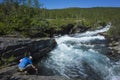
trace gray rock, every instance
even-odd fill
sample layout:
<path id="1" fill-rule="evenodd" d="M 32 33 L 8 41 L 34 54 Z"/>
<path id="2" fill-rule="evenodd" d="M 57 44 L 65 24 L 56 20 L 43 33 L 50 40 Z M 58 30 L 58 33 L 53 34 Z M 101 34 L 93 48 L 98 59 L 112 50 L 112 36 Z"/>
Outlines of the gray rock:
<path id="1" fill-rule="evenodd" d="M 25 38 L 27 39 L 17 38 L 4 38 L 0 37 L 0 62 L 6 63 L 6 61 L 10 62 L 11 61 L 15 61 L 15 62 L 19 61 L 19 59 L 23 58 L 25 56 L 29 56 L 29 55 L 33 56 L 33 60 L 37 60 L 42 57 L 46 55 L 48 53 L 55 47 L 57 43 L 56 43 L 55 39 L 50 38 L 38 39 L 33 39 Z"/>
<path id="2" fill-rule="evenodd" d="M 111 53 L 109 53 L 108 57 L 112 59 L 113 60 L 117 61 L 120 60 L 120 39 L 108 38 L 109 42 L 108 47 L 111 51 Z"/>
<path id="3" fill-rule="evenodd" d="M 26 75 L 23 73 L 17 71 L 17 66 L 10 66 L 12 67 L 7 67 L 0 70 L 0 80 L 75 80 L 73 79 L 69 79 L 65 77 L 61 76 L 47 76 L 33 75 Z M 80 79 L 74 79 L 77 80 L 82 80 Z"/>

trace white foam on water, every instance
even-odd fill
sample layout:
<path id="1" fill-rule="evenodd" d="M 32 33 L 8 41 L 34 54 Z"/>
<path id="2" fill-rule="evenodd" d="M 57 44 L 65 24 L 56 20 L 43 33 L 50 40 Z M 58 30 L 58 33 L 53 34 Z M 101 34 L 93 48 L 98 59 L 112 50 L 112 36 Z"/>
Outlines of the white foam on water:
<path id="1" fill-rule="evenodd" d="M 111 26 L 112 25 L 108 25 L 104 28 L 99 30 L 92 31 L 88 31 L 84 33 L 80 34 L 75 34 L 80 37 L 85 36 L 90 36 L 95 35 L 99 33 L 102 33 L 108 31 Z"/>
<path id="2" fill-rule="evenodd" d="M 105 37 L 101 35 L 97 34 L 100 33 L 105 32 L 110 29 L 110 25 L 109 25 L 104 28 L 99 30 L 92 31 L 88 31 L 84 33 L 80 34 L 76 34 L 76 35 L 72 37 L 67 35 L 56 38 L 56 39 L 58 46 L 57 45 L 56 49 L 51 52 L 51 56 L 46 60 L 45 65 L 48 68 L 53 69 L 60 73 L 60 75 L 61 75 L 65 76 L 69 78 L 70 77 L 79 77 L 81 74 L 83 77 L 87 77 L 89 76 L 85 71 L 84 64 L 83 66 L 83 61 L 85 61 L 93 70 L 97 72 L 98 75 L 102 77 L 103 80 L 120 80 L 120 76 L 119 78 L 120 72 L 116 73 L 115 69 L 116 67 L 117 66 L 119 67 L 118 69 L 119 71 L 120 66 L 118 63 L 120 63 L 120 62 L 117 63 L 117 65 L 112 65 L 110 59 L 104 55 L 99 53 L 99 52 L 93 49 L 94 45 L 88 44 L 85 43 L 89 43 L 94 40 L 105 40 Z M 82 47 L 81 46 L 89 47 L 89 49 L 85 50 L 84 50 L 81 48 L 74 48 L 77 47 Z"/>
<path id="3" fill-rule="evenodd" d="M 94 36 L 87 36 L 78 38 L 67 36 L 69 35 L 64 35 L 66 36 L 63 36 L 57 39 L 56 40 L 58 44 L 58 45 L 64 42 L 68 41 L 81 42 L 85 42 L 83 43 L 88 42 L 89 42 L 93 40 L 104 40 L 105 38 L 105 37 L 100 35 Z"/>

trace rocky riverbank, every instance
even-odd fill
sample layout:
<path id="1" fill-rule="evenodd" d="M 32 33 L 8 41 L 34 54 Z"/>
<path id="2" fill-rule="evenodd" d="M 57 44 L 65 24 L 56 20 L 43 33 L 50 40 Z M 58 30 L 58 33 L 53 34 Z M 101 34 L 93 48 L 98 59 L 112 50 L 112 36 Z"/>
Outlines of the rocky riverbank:
<path id="1" fill-rule="evenodd" d="M 120 60 L 120 39 L 118 37 L 117 39 L 113 38 L 109 38 L 109 42 L 108 47 L 111 51 L 109 55 L 108 55 L 111 59 L 116 61 Z"/>
<path id="2" fill-rule="evenodd" d="M 100 33 L 100 35 L 106 36 L 104 37 L 106 38 L 108 43 L 107 46 L 110 50 L 110 51 L 107 55 L 110 59 L 116 61 L 120 60 L 120 38 L 119 37 L 115 37 L 114 35 L 114 37 L 110 37 L 105 31 L 104 33 Z"/>

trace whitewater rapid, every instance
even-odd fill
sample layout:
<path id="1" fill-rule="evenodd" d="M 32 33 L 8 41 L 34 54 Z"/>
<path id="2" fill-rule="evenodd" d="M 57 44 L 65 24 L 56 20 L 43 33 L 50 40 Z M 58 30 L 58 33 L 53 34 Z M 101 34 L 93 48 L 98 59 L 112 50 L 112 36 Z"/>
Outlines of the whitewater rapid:
<path id="1" fill-rule="evenodd" d="M 106 42 L 107 42 L 104 36 L 98 34 L 101 33 L 108 31 L 110 27 L 110 25 L 105 26 L 107 27 L 98 30 L 92 31 L 88 31 L 84 33 L 78 33 L 71 36 L 70 35 L 66 35 L 59 37 L 56 38 L 57 46 L 52 52 L 51 50 L 49 57 L 42 60 L 40 64 L 41 65 L 47 70 L 49 71 L 44 74 L 46 74 L 51 73 L 48 75 L 52 74 L 55 75 L 59 75 L 64 76 L 68 78 L 79 78 L 89 80 L 120 80 L 120 61 L 116 62 L 111 62 L 111 60 L 106 56 L 104 55 L 106 54 L 110 51 L 109 50 L 106 46 Z"/>

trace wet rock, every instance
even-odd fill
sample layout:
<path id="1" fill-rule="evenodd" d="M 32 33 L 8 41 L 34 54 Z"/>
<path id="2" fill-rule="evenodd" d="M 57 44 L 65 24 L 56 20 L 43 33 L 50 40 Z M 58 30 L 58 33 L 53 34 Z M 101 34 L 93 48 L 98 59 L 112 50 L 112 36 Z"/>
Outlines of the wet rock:
<path id="1" fill-rule="evenodd" d="M 120 60 L 120 37 L 112 36 L 112 37 L 107 34 L 109 33 L 104 32 L 103 33 L 99 33 L 99 34 L 104 36 L 107 40 L 107 44 L 106 45 L 108 48 L 110 52 L 107 54 L 105 55 L 108 56 L 111 60 L 116 61 Z"/>
<path id="2" fill-rule="evenodd" d="M 108 46 L 108 48 L 112 51 L 108 54 L 110 55 L 106 55 L 113 60 L 118 61 L 120 58 L 120 40 L 112 37 L 107 37 L 108 41 L 109 41 Z"/>

